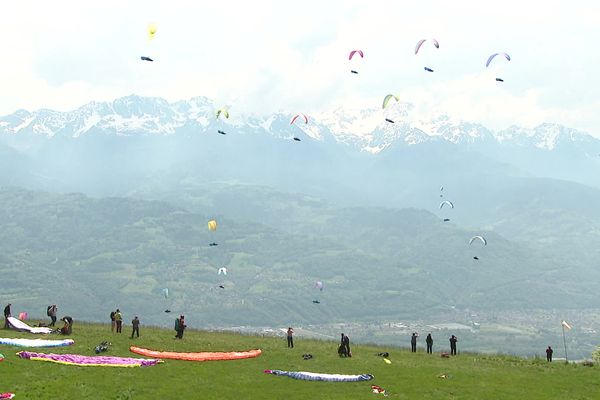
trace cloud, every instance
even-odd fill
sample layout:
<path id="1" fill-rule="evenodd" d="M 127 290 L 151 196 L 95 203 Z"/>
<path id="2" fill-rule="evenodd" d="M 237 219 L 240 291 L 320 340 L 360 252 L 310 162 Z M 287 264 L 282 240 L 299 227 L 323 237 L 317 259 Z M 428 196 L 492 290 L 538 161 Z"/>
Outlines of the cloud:
<path id="1" fill-rule="evenodd" d="M 313 112 L 345 104 L 368 107 L 378 104 L 386 93 L 401 93 L 404 101 L 420 104 L 423 110 L 447 108 L 447 112 L 498 127 L 514 123 L 535 124 L 545 118 L 600 134 L 600 116 L 592 111 L 599 101 L 596 93 L 588 88 L 600 86 L 596 70 L 600 55 L 593 50 L 600 39 L 600 6 L 594 2 L 574 2 L 549 1 L 542 8 L 535 3 L 510 0 L 497 7 L 474 1 L 350 1 L 306 1 L 293 5 L 275 0 L 223 3 L 204 1 L 115 1 L 93 2 L 69 1 L 43 3 L 27 0 L 0 5 L 0 33 L 6 42 L 0 67 L 3 95 L 0 99 L 0 115 L 22 108 L 71 109 L 91 100 L 108 100 L 132 93 L 166 98 L 171 101 L 203 95 L 246 112 L 269 113 L 280 110 Z M 498 86 L 484 66 L 487 55 L 497 51 L 508 51 L 514 59 L 502 71 L 506 84 Z M 425 49 L 418 57 L 413 54 L 417 39 L 432 37 L 440 39 L 440 50 Z M 154 41 L 148 42 L 145 30 L 151 21 L 159 26 Z M 348 51 L 358 48 L 365 50 L 365 59 L 347 60 Z M 156 61 L 150 64 L 139 61 L 140 55 L 152 55 Z M 436 73 L 428 74 L 422 70 L 427 62 L 435 66 Z M 349 69 L 359 69 L 359 75 L 350 74 Z"/>

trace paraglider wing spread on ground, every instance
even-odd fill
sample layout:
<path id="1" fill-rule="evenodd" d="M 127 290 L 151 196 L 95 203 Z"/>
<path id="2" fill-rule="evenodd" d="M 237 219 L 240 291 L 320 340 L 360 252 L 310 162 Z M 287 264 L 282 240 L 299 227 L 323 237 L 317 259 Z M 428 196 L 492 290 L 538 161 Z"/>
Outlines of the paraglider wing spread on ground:
<path id="1" fill-rule="evenodd" d="M 8 321 L 11 326 L 12 327 L 17 330 L 23 331 L 27 331 L 31 333 L 38 334 L 44 334 L 51 333 L 53 329 L 46 327 L 32 327 L 20 320 L 16 318 L 12 317 L 7 317 Z"/>
<path id="2" fill-rule="evenodd" d="M 50 354 L 22 351 L 16 354 L 21 358 L 26 359 L 40 361 L 44 361 L 67 365 L 88 366 L 124 367 L 131 367 L 152 366 L 162 361 L 156 359 L 143 359 L 103 356 L 87 356 L 75 354 Z"/>
<path id="3" fill-rule="evenodd" d="M 74 344 L 74 339 L 55 340 L 33 339 L 9 338 L 0 338 L 0 345 L 9 345 L 21 347 L 55 347 L 68 346 Z"/>
<path id="4" fill-rule="evenodd" d="M 130 351 L 134 353 L 150 357 L 193 361 L 207 361 L 228 360 L 232 360 L 258 357 L 261 353 L 261 349 L 257 349 L 240 352 L 179 352 L 157 351 L 131 346 Z"/>
<path id="5" fill-rule="evenodd" d="M 370 374 L 351 375 L 333 374 L 318 373 L 299 371 L 266 370 L 263 372 L 280 376 L 286 376 L 294 379 L 312 381 L 346 382 L 350 382 L 367 381 L 371 380 L 375 377 Z"/>

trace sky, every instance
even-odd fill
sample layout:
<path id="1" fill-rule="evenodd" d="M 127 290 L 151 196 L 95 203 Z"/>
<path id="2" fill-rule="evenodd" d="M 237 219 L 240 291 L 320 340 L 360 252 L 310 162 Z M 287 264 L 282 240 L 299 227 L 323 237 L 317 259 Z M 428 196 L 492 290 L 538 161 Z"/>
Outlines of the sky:
<path id="1" fill-rule="evenodd" d="M 131 94 L 159 97 L 175 101 L 203 95 L 230 108 L 231 112 L 265 114 L 286 111 L 314 114 L 339 107 L 358 108 L 379 107 L 385 94 L 396 94 L 424 115 L 442 112 L 459 119 L 481 123 L 496 131 L 514 125 L 533 127 L 544 122 L 559 123 L 600 137 L 600 51 L 600 2 L 579 0 L 564 1 L 510 0 L 499 2 L 470 1 L 354 0 L 255 0 L 251 2 L 115 0 L 45 2 L 24 0 L 0 3 L 0 43 L 2 49 L 0 67 L 0 116 L 23 108 L 29 110 L 44 108 L 67 111 L 92 101 L 108 101 Z M 438 39 L 441 48 L 435 49 L 428 40 L 416 56 L 414 50 L 418 39 Z M 497 57 L 488 68 L 484 67 L 489 54 L 507 51 L 512 61 Z M 148 39 L 147 29 L 152 22 L 158 28 L 153 40 Z M 364 57 L 347 58 L 353 49 L 362 49 Z M 139 60 L 144 55 L 156 60 L 151 63 Z M 431 73 L 424 71 L 425 65 L 435 70 Z"/>

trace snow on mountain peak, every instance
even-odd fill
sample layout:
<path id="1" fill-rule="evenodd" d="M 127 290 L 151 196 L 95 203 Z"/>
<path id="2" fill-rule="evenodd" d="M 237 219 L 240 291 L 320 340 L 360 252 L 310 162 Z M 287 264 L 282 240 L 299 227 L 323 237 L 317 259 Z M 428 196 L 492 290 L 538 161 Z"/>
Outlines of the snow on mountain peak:
<path id="1" fill-rule="evenodd" d="M 553 150 L 562 141 L 574 142 L 584 140 L 591 138 L 590 136 L 582 132 L 556 124 L 550 123 L 544 123 L 533 128 L 528 128 L 513 126 L 497 133 L 496 136 L 499 142 L 509 141 L 514 144 L 522 146 L 528 146 L 533 144 L 535 147 L 546 150 Z"/>
<path id="2" fill-rule="evenodd" d="M 390 102 L 384 110 L 378 107 L 362 109 L 340 107 L 311 116 L 307 125 L 298 122 L 290 124 L 291 112 L 280 112 L 267 116 L 261 116 L 237 114 L 230 119 L 216 121 L 214 101 L 202 96 L 170 103 L 161 98 L 130 95 L 107 102 L 90 102 L 73 111 L 61 112 L 43 109 L 32 112 L 21 110 L 0 118 L 0 134 L 18 134 L 27 133 L 52 137 L 58 134 L 74 137 L 79 137 L 95 130 L 122 135 L 148 134 L 171 135 L 186 126 L 197 126 L 206 129 L 212 124 L 222 124 L 243 133 L 249 129 L 267 133 L 283 139 L 305 136 L 318 141 L 331 140 L 372 153 L 379 153 L 397 141 L 408 145 L 417 145 L 438 138 L 456 144 L 472 144 L 488 140 L 520 146 L 533 146 L 545 150 L 552 150 L 563 141 L 580 141 L 593 139 L 587 134 L 555 124 L 548 123 L 532 128 L 513 126 L 495 133 L 479 124 L 456 120 L 442 113 L 419 116 L 411 103 Z"/>

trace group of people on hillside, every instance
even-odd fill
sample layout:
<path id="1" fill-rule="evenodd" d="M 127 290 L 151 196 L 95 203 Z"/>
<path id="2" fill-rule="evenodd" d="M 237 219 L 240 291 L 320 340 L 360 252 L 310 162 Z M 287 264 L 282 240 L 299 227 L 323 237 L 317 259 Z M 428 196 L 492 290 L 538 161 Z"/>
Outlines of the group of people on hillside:
<path id="1" fill-rule="evenodd" d="M 341 339 L 340 344 L 338 347 L 338 353 L 340 357 L 353 357 L 350 349 L 350 341 L 348 336 L 341 332 Z M 287 348 L 294 348 L 294 344 L 293 337 L 294 332 L 292 327 L 288 327 L 287 332 Z"/>
<path id="2" fill-rule="evenodd" d="M 341 340 L 340 345 L 338 349 L 338 353 L 340 357 L 352 357 L 352 354 L 350 348 L 350 340 L 348 336 L 343 333 L 341 333 Z"/>
<path id="3" fill-rule="evenodd" d="M 338 353 L 340 357 L 353 357 L 350 349 L 350 340 L 348 336 L 341 332 L 341 339 L 340 344 L 338 347 Z M 451 352 L 449 353 L 452 355 L 457 355 L 456 345 L 458 340 L 456 336 L 452 335 L 449 339 Z M 294 348 L 293 335 L 294 331 L 293 331 L 292 327 L 288 327 L 287 332 L 287 344 L 288 348 Z M 420 335 L 416 332 L 413 332 L 411 336 L 411 351 L 416 352 L 417 343 L 417 339 Z M 433 339 L 431 333 L 429 333 L 426 338 L 427 352 L 428 354 L 432 354 L 433 343 Z"/>
<path id="4" fill-rule="evenodd" d="M 72 334 L 73 319 L 70 316 L 66 316 L 60 319 L 64 325 L 59 330 L 60 334 L 68 335 Z M 47 306 L 46 312 L 48 317 L 50 317 L 51 321 L 48 325 L 48 327 L 55 327 L 57 320 L 57 312 L 58 308 L 56 304 Z"/>
<path id="5" fill-rule="evenodd" d="M 123 316 L 119 308 L 110 313 L 111 325 L 111 332 L 122 333 L 122 328 Z M 341 340 L 338 349 L 338 354 L 342 357 L 352 357 L 349 337 L 341 332 Z M 176 319 L 175 328 L 176 333 L 175 338 L 182 339 L 186 327 L 184 315 L 180 315 L 180 317 Z M 63 327 L 59 329 L 59 332 L 66 335 L 70 335 L 72 331 L 73 318 L 66 316 L 61 319 L 64 323 Z M 57 313 L 58 307 L 54 304 L 47 307 L 47 316 L 51 317 L 51 322 L 47 326 L 54 327 L 57 320 Z M 139 336 L 140 321 L 137 314 L 132 321 L 132 331 L 131 338 Z M 4 318 L 5 320 L 4 329 L 10 329 L 10 324 L 8 318 L 11 317 L 11 302 L 4 307 Z M 450 355 L 456 355 L 458 338 L 454 335 L 449 338 L 450 346 Z M 290 349 L 294 347 L 292 327 L 288 327 L 287 334 L 287 344 Z M 429 333 L 426 338 L 427 353 L 432 355 L 433 341 L 431 333 Z M 416 352 L 418 333 L 414 331 L 411 336 L 411 351 Z M 553 350 L 551 346 L 547 346 L 546 353 L 547 361 L 551 363 L 553 355 Z"/>
<path id="6" fill-rule="evenodd" d="M 450 345 L 450 355 L 457 355 L 456 348 L 456 344 L 458 340 L 455 335 L 451 335 L 449 339 Z M 420 335 L 416 332 L 413 332 L 411 336 L 411 352 L 417 352 L 417 339 Z M 432 354 L 433 343 L 433 339 L 431 333 L 428 333 L 426 339 L 427 353 Z"/>
<path id="7" fill-rule="evenodd" d="M 110 313 L 111 325 L 111 332 L 122 333 L 123 316 L 119 308 L 118 308 Z M 140 319 L 136 314 L 131 322 L 132 324 L 132 330 L 131 337 L 133 340 L 134 334 L 137 338 L 141 335 L 139 333 L 140 323 Z"/>
<path id="8" fill-rule="evenodd" d="M 66 316 L 61 319 L 64 324 L 62 328 L 55 331 L 57 332 L 66 335 L 72 334 L 72 330 L 73 320 L 71 316 Z M 47 306 L 46 314 L 51 318 L 51 322 L 47 326 L 49 327 L 55 327 L 57 316 L 56 318 L 58 308 L 55 304 Z M 10 329 L 10 324 L 8 318 L 12 316 L 12 312 L 11 310 L 12 304 L 10 303 L 5 306 L 4 311 L 4 318 L 5 320 L 4 329 Z M 45 323 L 41 323 L 37 326 L 45 326 L 47 325 Z"/>
<path id="9" fill-rule="evenodd" d="M 121 311 L 117 307 L 116 311 L 112 311 L 110 314 L 111 324 L 111 332 L 122 333 L 122 327 L 123 317 Z M 187 326 L 185 323 L 185 319 L 184 315 L 180 315 L 180 317 L 176 319 L 175 324 L 175 329 L 176 333 L 175 338 L 179 339 L 183 338 L 184 331 Z M 140 318 L 136 315 L 131 322 L 132 324 L 132 331 L 131 338 L 138 337 L 140 336 Z"/>

